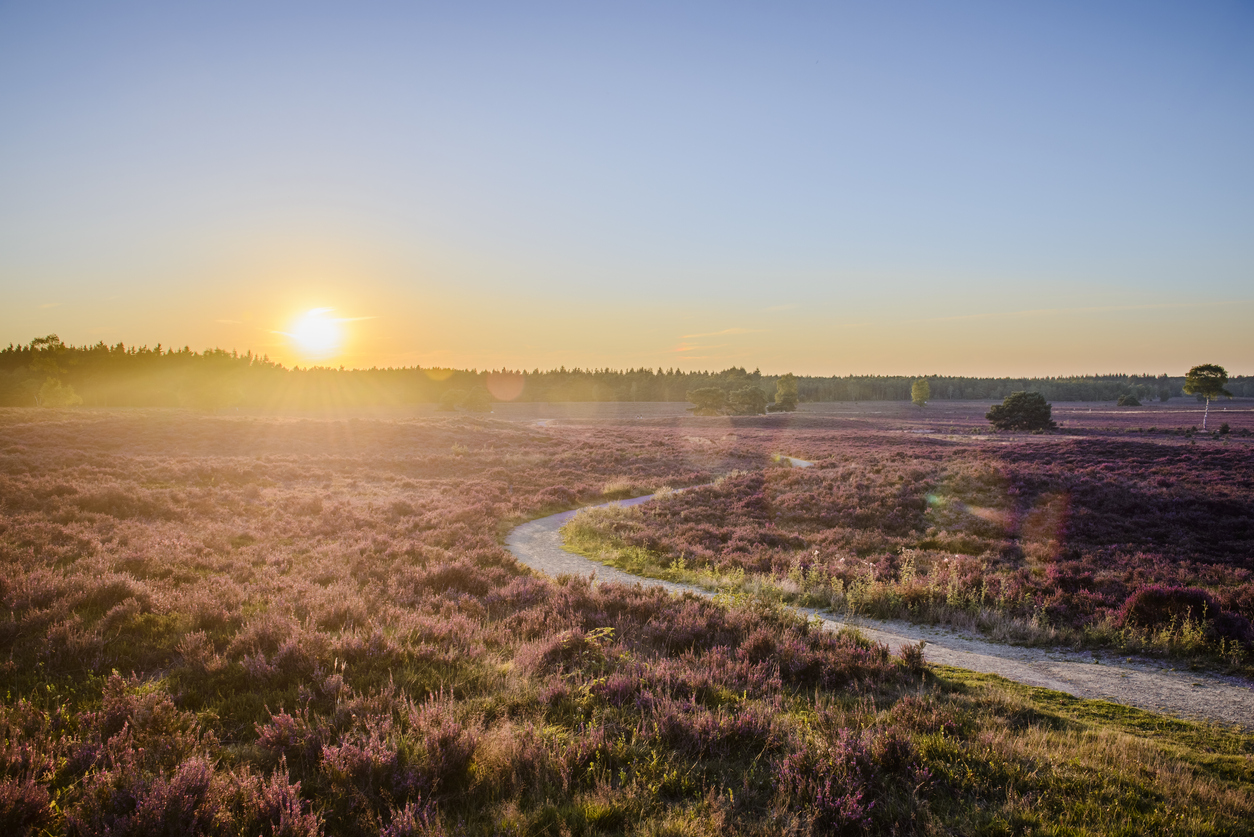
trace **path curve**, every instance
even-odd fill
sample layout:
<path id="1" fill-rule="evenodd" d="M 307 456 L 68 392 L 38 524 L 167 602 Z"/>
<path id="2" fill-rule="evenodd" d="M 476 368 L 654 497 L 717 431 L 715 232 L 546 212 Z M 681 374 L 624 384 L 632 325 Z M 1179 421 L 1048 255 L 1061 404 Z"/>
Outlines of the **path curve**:
<path id="1" fill-rule="evenodd" d="M 941 627 L 865 618 L 843 619 L 806 608 L 797 608 L 798 612 L 820 618 L 828 631 L 850 626 L 895 651 L 905 644 L 926 640 L 925 659 L 931 663 L 998 675 L 1024 684 L 1057 690 L 1084 699 L 1101 699 L 1174 716 L 1254 729 L 1254 688 L 1238 678 L 1204 672 L 1176 671 L 1171 661 L 1122 657 L 1107 651 L 1079 652 L 1068 649 L 1047 649 L 1002 645 L 973 634 Z M 595 583 L 618 582 L 663 588 L 674 594 L 688 592 L 710 599 L 714 594 L 704 588 L 631 574 L 565 550 L 560 530 L 579 510 L 564 512 L 521 524 L 509 533 L 505 544 L 519 562 L 546 575 L 592 575 Z M 654 494 L 588 507 L 635 506 L 653 499 Z M 798 468 L 812 463 L 785 456 Z"/>

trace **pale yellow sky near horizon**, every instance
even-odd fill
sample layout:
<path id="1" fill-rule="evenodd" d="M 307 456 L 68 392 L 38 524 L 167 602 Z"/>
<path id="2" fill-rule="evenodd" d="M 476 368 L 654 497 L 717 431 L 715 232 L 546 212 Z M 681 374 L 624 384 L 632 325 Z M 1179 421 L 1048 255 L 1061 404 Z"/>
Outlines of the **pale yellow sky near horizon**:
<path id="1" fill-rule="evenodd" d="M 17 344 L 51 332 L 76 345 L 97 343 L 223 349 L 263 354 L 287 366 L 510 368 L 672 368 L 715 371 L 732 366 L 811 375 L 879 374 L 902 375 L 940 374 L 1009 377 L 1117 373 L 1180 374 L 1196 363 L 1216 362 L 1235 374 L 1254 373 L 1254 345 L 1246 325 L 1254 320 L 1254 300 L 1176 302 L 1099 296 L 1065 288 L 1052 294 L 990 293 L 974 301 L 918 292 L 886 300 L 867 294 L 844 298 L 840 291 L 772 300 L 768 291 L 708 301 L 676 296 L 668 302 L 602 287 L 597 294 L 546 296 L 526 291 L 526 282 L 493 282 L 492 264 L 437 261 L 425 270 L 384 261 L 360 252 L 308 258 L 264 258 L 187 276 L 180 283 L 101 284 L 99 292 L 64 297 L 37 287 L 23 289 L 0 316 L 7 340 Z M 323 331 L 339 335 L 313 347 L 299 338 L 311 310 Z M 842 286 L 892 285 L 892 276 L 842 282 Z M 939 279 L 918 281 L 918 287 L 945 287 Z M 618 289 L 630 288 L 629 280 L 617 280 Z"/>

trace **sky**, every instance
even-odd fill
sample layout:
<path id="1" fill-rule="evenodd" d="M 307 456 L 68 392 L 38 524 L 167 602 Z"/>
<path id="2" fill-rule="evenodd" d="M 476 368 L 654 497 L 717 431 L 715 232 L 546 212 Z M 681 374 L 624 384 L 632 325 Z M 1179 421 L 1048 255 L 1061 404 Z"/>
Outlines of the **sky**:
<path id="1" fill-rule="evenodd" d="M 67 342 L 252 350 L 289 365 L 761 369 L 764 373 L 1030 375 L 1182 372 L 1203 362 L 1254 375 L 1254 6 L 1247 2 L 633 3 L 6 2 L 0 0 L 0 345 L 55 333 Z"/>

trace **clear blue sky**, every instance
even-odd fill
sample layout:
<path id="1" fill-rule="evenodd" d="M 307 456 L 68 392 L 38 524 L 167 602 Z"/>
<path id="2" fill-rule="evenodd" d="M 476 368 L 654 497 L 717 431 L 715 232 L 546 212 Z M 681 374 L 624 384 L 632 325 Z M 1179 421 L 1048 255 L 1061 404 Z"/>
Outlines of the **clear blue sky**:
<path id="1" fill-rule="evenodd" d="M 0 342 L 22 342 L 52 331 L 69 340 L 254 348 L 291 362 L 503 366 L 760 366 L 764 371 L 1009 374 L 1172 371 L 1207 361 L 1254 374 L 1254 4 L 1236 3 L 557 4 L 77 3 L 0 3 Z M 336 352 L 312 358 L 289 340 L 296 315 L 326 307 L 343 334 Z"/>

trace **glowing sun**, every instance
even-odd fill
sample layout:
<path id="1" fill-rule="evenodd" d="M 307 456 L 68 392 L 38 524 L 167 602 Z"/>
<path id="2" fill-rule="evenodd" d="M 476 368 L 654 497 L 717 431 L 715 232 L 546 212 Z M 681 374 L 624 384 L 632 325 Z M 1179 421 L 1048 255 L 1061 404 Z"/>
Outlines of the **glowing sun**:
<path id="1" fill-rule="evenodd" d="M 335 353 L 341 344 L 342 336 L 339 320 L 325 316 L 334 310 L 330 308 L 317 308 L 307 312 L 293 324 L 290 335 L 305 354 L 315 357 L 324 357 Z"/>

